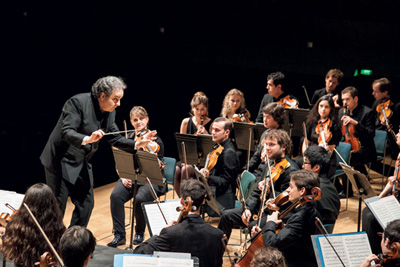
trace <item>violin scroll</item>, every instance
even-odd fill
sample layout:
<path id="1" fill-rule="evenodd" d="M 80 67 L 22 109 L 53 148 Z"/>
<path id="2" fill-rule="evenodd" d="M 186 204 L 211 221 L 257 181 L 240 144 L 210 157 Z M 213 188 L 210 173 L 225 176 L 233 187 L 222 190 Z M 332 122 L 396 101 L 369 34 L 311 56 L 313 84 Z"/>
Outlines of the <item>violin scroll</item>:
<path id="1" fill-rule="evenodd" d="M 184 201 L 182 207 L 177 207 L 177 211 L 180 211 L 180 214 L 177 221 L 178 223 L 182 222 L 183 218 L 185 218 L 189 213 L 189 212 L 197 209 L 197 207 L 193 206 L 192 207 L 193 201 L 188 195 Z"/>

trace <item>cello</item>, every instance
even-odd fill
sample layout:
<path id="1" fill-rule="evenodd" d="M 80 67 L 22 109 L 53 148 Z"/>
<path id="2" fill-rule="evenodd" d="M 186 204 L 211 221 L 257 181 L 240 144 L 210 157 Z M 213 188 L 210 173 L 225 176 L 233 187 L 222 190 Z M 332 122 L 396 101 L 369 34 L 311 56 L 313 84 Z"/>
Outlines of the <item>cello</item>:
<path id="1" fill-rule="evenodd" d="M 262 238 L 262 230 L 253 237 L 251 241 L 251 245 L 248 247 L 247 251 L 243 257 L 235 264 L 235 267 L 246 267 L 250 266 L 251 261 L 253 258 L 256 250 L 264 245 Z M 287 215 L 294 209 L 298 207 L 299 205 L 304 206 L 308 202 L 310 202 L 318 200 L 322 197 L 322 193 L 320 187 L 313 187 L 311 190 L 311 195 L 306 195 L 297 200 L 289 207 L 278 216 L 278 219 L 281 220 Z M 277 229 L 278 233 L 280 229 Z"/>

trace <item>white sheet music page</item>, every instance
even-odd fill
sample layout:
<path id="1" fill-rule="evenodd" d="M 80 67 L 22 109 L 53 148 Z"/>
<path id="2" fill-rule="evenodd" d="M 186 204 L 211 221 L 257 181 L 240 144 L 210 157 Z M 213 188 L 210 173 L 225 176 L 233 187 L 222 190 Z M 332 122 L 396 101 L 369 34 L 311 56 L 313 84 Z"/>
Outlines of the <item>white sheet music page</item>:
<path id="1" fill-rule="evenodd" d="M 127 255 L 123 257 L 123 267 L 147 267 L 151 266 L 158 267 L 193 267 L 194 264 L 192 259 L 169 258 L 160 257 L 160 258 L 153 257 L 139 256 L 133 256 Z"/>
<path id="2" fill-rule="evenodd" d="M 17 193 L 14 191 L 0 190 L 0 213 L 7 213 L 12 214 L 13 211 L 5 205 L 7 203 L 15 209 L 18 210 L 20 206 L 22 203 L 24 196 L 24 194 L 21 194 Z"/>
<path id="3" fill-rule="evenodd" d="M 394 220 L 399 219 L 400 219 L 400 204 L 396 198 L 392 195 L 379 199 L 378 197 L 376 197 L 364 200 L 384 229 L 388 223 Z"/>
<path id="4" fill-rule="evenodd" d="M 150 204 L 145 204 L 144 206 L 146 211 L 146 215 L 153 235 L 158 234 L 166 225 L 165 221 L 161 213 L 159 208 L 155 202 Z M 165 202 L 159 203 L 161 209 L 168 223 L 175 219 L 175 221 L 178 219 L 180 212 L 176 211 L 177 207 L 181 206 L 180 199 L 175 199 Z"/>

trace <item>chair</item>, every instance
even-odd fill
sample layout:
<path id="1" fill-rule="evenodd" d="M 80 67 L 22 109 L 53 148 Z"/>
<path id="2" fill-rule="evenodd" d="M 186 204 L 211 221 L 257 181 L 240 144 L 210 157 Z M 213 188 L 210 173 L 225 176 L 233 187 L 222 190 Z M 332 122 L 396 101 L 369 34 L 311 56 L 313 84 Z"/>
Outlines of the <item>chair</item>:
<path id="1" fill-rule="evenodd" d="M 336 151 L 341 155 L 339 156 L 336 152 L 336 155 L 337 165 L 340 166 L 339 164 L 340 162 L 344 163 L 349 164 L 350 158 L 351 144 L 343 142 L 339 142 L 338 146 L 336 147 Z M 344 174 L 344 170 L 340 168 L 341 169 L 337 169 L 335 173 L 331 179 L 334 181 L 338 176 Z M 345 162 L 342 161 L 344 160 Z"/>
<path id="2" fill-rule="evenodd" d="M 164 169 L 164 174 L 166 179 L 167 185 L 172 185 L 173 195 L 173 199 L 174 197 L 174 192 L 175 194 L 174 185 L 174 179 L 176 168 L 176 159 L 171 157 L 164 157 L 164 163 L 166 167 L 165 171 Z M 168 192 L 170 189 L 171 188 L 168 188 Z M 166 199 L 166 194 L 165 197 Z"/>
<path id="3" fill-rule="evenodd" d="M 382 174 L 377 177 L 382 177 L 382 190 L 384 185 L 385 171 L 385 165 L 384 161 L 386 154 L 386 146 L 387 132 L 383 130 L 375 130 L 374 142 L 377 155 L 377 157 L 376 161 L 382 163 Z M 369 163 L 368 164 L 368 171 L 367 175 L 369 176 L 371 168 L 372 162 L 371 162 Z"/>
<path id="4" fill-rule="evenodd" d="M 244 199 L 246 199 L 248 196 L 250 192 L 251 187 L 256 178 L 255 177 L 253 174 L 247 171 L 244 171 L 241 177 L 241 184 L 240 182 L 241 187 L 240 189 L 243 194 Z M 236 200 L 235 203 L 235 208 L 240 208 L 241 206 L 241 202 L 240 200 Z"/>

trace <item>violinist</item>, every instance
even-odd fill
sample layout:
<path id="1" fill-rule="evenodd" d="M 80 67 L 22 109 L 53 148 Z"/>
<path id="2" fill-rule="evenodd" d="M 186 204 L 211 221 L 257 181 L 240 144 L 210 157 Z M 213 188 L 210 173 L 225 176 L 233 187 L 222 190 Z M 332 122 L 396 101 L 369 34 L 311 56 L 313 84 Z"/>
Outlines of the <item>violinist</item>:
<path id="1" fill-rule="evenodd" d="M 400 258 L 397 254 L 399 253 L 398 249 L 400 248 L 400 219 L 397 219 L 387 224 L 387 225 L 382 235 L 380 245 L 381 252 L 379 254 L 374 252 L 372 254 L 365 258 L 364 262 L 359 267 L 379 266 L 388 267 L 396 267 L 400 266 Z M 395 249 L 397 245 L 397 250 Z"/>
<path id="2" fill-rule="evenodd" d="M 400 120 L 399 109 L 400 103 L 395 104 L 393 101 L 392 94 L 393 86 L 390 80 L 386 78 L 381 78 L 373 81 L 372 86 L 372 95 L 374 96 L 375 100 L 371 108 L 376 112 L 376 118 L 375 129 L 388 131 L 388 145 L 387 149 L 391 152 L 392 159 L 396 159 L 397 155 L 399 152 L 399 148 L 393 135 L 393 129 L 397 129 L 399 125 Z"/>
<path id="3" fill-rule="evenodd" d="M 265 147 L 262 158 L 264 160 L 268 157 L 270 161 L 271 169 L 276 179 L 273 184 L 276 195 L 277 196 L 288 187 L 290 179 L 290 173 L 299 169 L 297 163 L 290 159 L 286 154 L 290 154 L 292 145 L 291 139 L 286 131 L 280 129 L 278 130 L 274 129 L 269 131 L 264 137 Z M 246 200 L 246 209 L 238 208 L 227 210 L 224 213 L 221 217 L 218 226 L 219 229 L 223 230 L 229 240 L 233 227 L 249 226 L 252 215 L 258 214 L 261 204 L 261 197 L 264 184 L 264 178 L 269 176 L 269 168 L 266 167 L 262 176 L 256 179 L 256 185 L 250 195 Z M 272 190 L 269 190 L 268 199 L 273 195 Z M 265 222 L 265 217 L 262 217 L 261 222 Z M 274 168 L 274 166 L 283 166 L 280 168 Z M 279 172 L 280 169 L 283 172 Z"/>
<path id="4" fill-rule="evenodd" d="M 180 133 L 185 134 L 209 134 L 212 121 L 208 116 L 208 97 L 202 92 L 200 91 L 195 93 L 190 103 L 191 110 L 190 114 L 193 116 L 183 119 L 180 128 Z M 189 178 L 195 178 L 194 170 L 192 165 L 187 165 L 180 161 L 177 162 L 174 180 L 174 188 L 179 197 L 180 191 L 180 183 L 184 180 Z"/>
<path id="5" fill-rule="evenodd" d="M 232 123 L 228 118 L 218 117 L 214 121 L 211 127 L 212 140 L 215 144 L 214 149 L 219 149 L 223 148 L 221 154 L 212 161 L 214 166 L 210 169 L 212 165 L 206 166 L 200 170 L 205 176 L 216 200 L 220 205 L 220 211 L 233 208 L 235 204 L 236 180 L 240 167 L 235 147 L 229 137 L 232 127 Z M 206 206 L 208 215 L 211 217 L 217 216 L 212 209 Z"/>
<path id="6" fill-rule="evenodd" d="M 319 177 L 320 181 L 320 187 L 322 194 L 322 198 L 316 201 L 316 208 L 321 216 L 320 218 L 323 224 L 335 224 L 337 218 L 339 214 L 340 206 L 341 205 L 337 190 L 331 181 L 327 176 L 329 170 L 330 162 L 330 156 L 327 150 L 319 146 L 311 146 L 306 149 L 303 155 L 303 164 L 302 168 L 306 170 L 310 171 L 314 173 Z"/>
<path id="7" fill-rule="evenodd" d="M 381 253 L 380 248 L 380 241 L 381 237 L 377 234 L 383 230 L 380 224 L 372 213 L 370 209 L 366 206 L 362 212 L 362 231 L 366 232 L 368 237 L 372 252 L 375 254 Z M 379 195 L 379 199 L 390 195 L 391 194 L 395 195 L 397 200 L 399 201 L 400 195 L 400 188 L 399 184 L 400 176 L 399 168 L 400 164 L 400 152 L 398 155 L 398 159 L 396 162 L 396 166 L 393 176 L 388 177 L 388 181 L 386 185 Z M 396 142 L 400 147 L 400 130 L 396 136 Z"/>
<path id="8" fill-rule="evenodd" d="M 235 88 L 232 88 L 225 96 L 221 112 L 221 117 L 224 117 L 234 121 L 250 122 L 250 114 L 248 110 L 246 109 L 245 104 L 245 100 L 243 92 Z"/>
<path id="9" fill-rule="evenodd" d="M 298 108 L 299 102 L 295 96 L 286 93 L 285 82 L 286 84 L 285 75 L 281 72 L 274 72 L 267 75 L 267 84 L 266 89 L 269 91 L 264 96 L 261 102 L 257 117 L 256 122 L 263 122 L 263 113 L 262 111 L 263 107 L 270 103 L 277 102 L 281 104 L 286 108 Z"/>
<path id="10" fill-rule="evenodd" d="M 35 262 L 39 261 L 42 254 L 47 251 L 52 251 L 35 223 L 31 218 L 28 211 L 22 203 L 18 210 L 7 225 L 3 239 L 1 250 L 5 258 L 14 262 L 15 266 L 20 267 L 30 267 L 35 265 Z M 42 183 L 38 183 L 31 186 L 26 192 L 23 201 L 30 209 L 43 229 L 51 243 L 56 250 L 59 248 L 59 244 L 61 237 L 66 229 L 63 222 L 63 216 L 59 206 L 58 202 L 51 189 L 48 185 Z"/>
<path id="11" fill-rule="evenodd" d="M 335 102 L 335 107 L 339 107 L 340 106 L 338 102 L 339 95 L 337 94 L 337 90 L 336 90 L 341 81 L 343 77 L 343 73 L 341 70 L 337 69 L 331 69 L 326 73 L 325 78 L 325 88 L 320 89 L 315 91 L 310 101 L 313 106 L 318 100 L 321 97 L 329 94 L 333 96 L 334 104 Z"/>
<path id="12" fill-rule="evenodd" d="M 65 231 L 61 238 L 60 243 L 60 255 L 66 267 L 82 267 L 87 266 L 92 255 L 95 249 L 96 244 L 96 240 L 91 231 L 84 227 L 78 226 L 72 226 Z"/>
<path id="13" fill-rule="evenodd" d="M 124 203 L 128 201 L 133 197 L 134 190 L 132 180 L 123 178 L 120 178 L 117 182 L 110 196 L 110 205 L 113 224 L 114 239 L 106 246 L 115 247 L 126 244 L 125 223 L 125 212 Z M 135 203 L 135 236 L 132 244 L 140 244 L 143 240 L 146 224 L 141 204 L 143 202 L 149 202 L 154 200 L 150 190 L 144 183 L 139 182 L 137 188 Z M 149 116 L 145 108 L 138 106 L 134 106 L 130 112 L 130 121 L 135 130 L 127 135 L 129 139 L 137 140 L 148 131 Z M 150 149 L 157 153 L 157 155 L 161 165 L 164 154 L 164 145 L 160 137 L 156 134 L 156 140 L 149 142 Z M 158 196 L 166 193 L 166 183 L 164 187 L 158 186 L 153 186 Z M 160 166 L 161 171 L 163 172 L 162 166 Z"/>
<path id="14" fill-rule="evenodd" d="M 263 140 L 266 134 L 271 130 L 276 129 L 280 129 L 284 123 L 285 117 L 285 108 L 281 105 L 274 102 L 266 105 L 263 109 L 263 123 L 266 130 L 261 134 L 260 140 Z M 248 171 L 254 174 L 256 178 L 260 178 L 264 172 L 266 165 L 266 163 L 262 160 L 261 155 L 263 148 L 263 143 L 259 142 L 256 150 L 251 158 L 249 162 L 249 167 Z M 247 164 L 241 169 L 246 171 Z"/>
<path id="15" fill-rule="evenodd" d="M 354 87 L 350 86 L 344 89 L 341 93 L 342 96 L 343 106 L 339 111 L 339 121 L 342 127 L 342 132 L 348 132 L 350 140 L 356 143 L 360 142 L 360 147 L 358 151 L 352 151 L 350 159 L 350 165 L 354 167 L 354 168 L 367 176 L 367 171 L 364 165 L 370 162 L 374 162 L 376 159 L 376 153 L 374 141 L 375 131 L 375 112 L 368 107 L 359 104 L 358 90 Z M 342 197 L 345 196 L 346 189 L 339 193 Z M 346 180 L 342 178 L 343 187 L 346 186 Z M 349 188 L 349 196 L 352 196 L 352 190 Z"/>
<path id="16" fill-rule="evenodd" d="M 319 232 L 314 222 L 316 217 L 319 217 L 319 214 L 312 202 L 307 202 L 303 205 L 297 205 L 282 219 L 278 218 L 279 212 L 275 211 L 270 215 L 267 216 L 267 222 L 261 229 L 255 226 L 252 230 L 252 236 L 262 230 L 262 237 L 264 246 L 272 246 L 277 248 L 283 253 L 289 267 L 317 266 L 317 264 L 310 236 Z M 319 179 L 316 174 L 305 170 L 298 170 L 290 174 L 290 182 L 287 190 L 290 202 L 294 203 L 303 197 L 311 195 L 312 188 L 319 187 L 320 183 Z M 272 198 L 267 201 L 271 209 L 275 209 Z M 277 229 L 281 230 L 277 233 Z"/>
<path id="17" fill-rule="evenodd" d="M 314 145 L 324 147 L 329 153 L 331 161 L 330 162 L 330 168 L 328 174 L 328 178 L 332 177 L 335 172 L 337 167 L 336 156 L 333 149 L 338 145 L 342 137 L 340 125 L 335 115 L 334 110 L 335 109 L 333 100 L 330 96 L 326 95 L 320 98 L 316 103 L 309 113 L 307 120 L 306 127 L 306 137 L 303 142 L 302 150 L 303 154 L 307 147 Z"/>
<path id="18" fill-rule="evenodd" d="M 200 217 L 200 206 L 205 203 L 206 190 L 203 183 L 194 179 L 189 179 L 182 182 L 181 187 L 181 204 L 184 205 L 184 200 L 189 197 L 193 200 L 192 208 L 179 224 L 174 221 L 170 222 L 158 235 L 154 235 L 134 249 L 133 254 L 148 254 L 152 255 L 154 251 L 180 252 L 189 253 L 193 256 L 198 257 L 200 261 L 200 266 L 204 266 L 217 267 L 222 266 L 223 260 L 224 246 L 222 242 L 223 232 L 208 224 Z"/>

